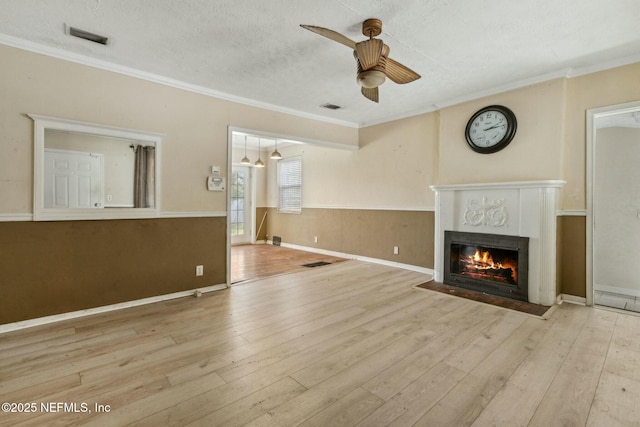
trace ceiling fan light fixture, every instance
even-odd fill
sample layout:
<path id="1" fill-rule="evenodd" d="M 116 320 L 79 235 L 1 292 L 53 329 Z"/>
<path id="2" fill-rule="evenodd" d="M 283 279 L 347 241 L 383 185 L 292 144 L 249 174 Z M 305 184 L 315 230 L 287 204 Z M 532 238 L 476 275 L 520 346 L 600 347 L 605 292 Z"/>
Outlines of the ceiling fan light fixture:
<path id="1" fill-rule="evenodd" d="M 357 82 L 361 87 L 362 95 L 374 102 L 379 102 L 378 88 L 388 78 L 396 84 L 405 84 L 419 79 L 420 75 L 396 61 L 388 57 L 390 49 L 383 41 L 374 38 L 382 33 L 382 20 L 374 18 L 364 20 L 362 27 L 362 34 L 369 39 L 362 42 L 356 42 L 337 32 L 326 28 L 309 25 L 300 25 L 305 29 L 339 43 L 351 49 L 356 60 L 357 68 Z"/>
<path id="2" fill-rule="evenodd" d="M 357 76 L 357 81 L 360 86 L 367 88 L 374 88 L 379 86 L 385 82 L 386 78 L 385 73 L 381 71 L 373 70 L 361 71 Z"/>

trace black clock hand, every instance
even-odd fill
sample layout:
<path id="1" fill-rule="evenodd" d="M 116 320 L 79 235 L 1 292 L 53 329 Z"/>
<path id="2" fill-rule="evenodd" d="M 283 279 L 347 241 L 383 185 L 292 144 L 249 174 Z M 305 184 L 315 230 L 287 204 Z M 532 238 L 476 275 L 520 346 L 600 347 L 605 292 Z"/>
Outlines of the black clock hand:
<path id="1" fill-rule="evenodd" d="M 503 123 L 504 124 L 500 124 L 492 126 L 488 128 L 484 129 L 484 131 L 486 131 L 499 127 L 506 125 Z"/>

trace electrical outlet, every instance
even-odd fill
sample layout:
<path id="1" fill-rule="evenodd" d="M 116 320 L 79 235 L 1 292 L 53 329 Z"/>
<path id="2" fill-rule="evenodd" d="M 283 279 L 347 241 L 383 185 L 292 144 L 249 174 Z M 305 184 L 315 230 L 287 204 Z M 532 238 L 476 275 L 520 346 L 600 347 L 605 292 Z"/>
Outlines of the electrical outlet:
<path id="1" fill-rule="evenodd" d="M 203 265 L 197 265 L 196 268 L 196 276 L 203 276 L 204 272 L 204 270 Z"/>
<path id="2" fill-rule="evenodd" d="M 314 236 L 314 242 L 317 243 L 318 243 L 318 236 Z"/>
<path id="3" fill-rule="evenodd" d="M 399 253 L 399 248 L 398 246 L 394 246 L 393 249 L 393 253 L 394 255 L 398 255 Z"/>

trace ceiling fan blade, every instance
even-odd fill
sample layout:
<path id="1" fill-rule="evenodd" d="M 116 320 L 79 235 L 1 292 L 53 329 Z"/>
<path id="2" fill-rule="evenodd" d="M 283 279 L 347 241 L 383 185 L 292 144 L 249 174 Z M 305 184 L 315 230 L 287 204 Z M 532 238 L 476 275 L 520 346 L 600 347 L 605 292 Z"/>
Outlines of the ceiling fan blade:
<path id="1" fill-rule="evenodd" d="M 353 49 L 357 48 L 356 47 L 356 42 L 341 34 L 335 31 L 321 27 L 314 26 L 310 25 L 304 25 L 300 24 L 301 27 L 320 35 L 342 44 Z"/>
<path id="2" fill-rule="evenodd" d="M 379 64 L 382 53 L 384 44 L 380 39 L 371 39 L 365 41 L 356 43 L 355 48 L 358 60 L 359 60 L 363 70 L 367 70 Z"/>
<path id="3" fill-rule="evenodd" d="M 370 88 L 361 87 L 361 93 L 367 98 L 377 103 L 379 102 L 379 92 L 378 87 Z"/>
<path id="4" fill-rule="evenodd" d="M 420 78 L 421 76 L 405 66 L 390 58 L 387 58 L 386 69 L 385 73 L 390 79 L 396 83 L 400 84 L 404 84 L 409 83 L 416 80 Z"/>

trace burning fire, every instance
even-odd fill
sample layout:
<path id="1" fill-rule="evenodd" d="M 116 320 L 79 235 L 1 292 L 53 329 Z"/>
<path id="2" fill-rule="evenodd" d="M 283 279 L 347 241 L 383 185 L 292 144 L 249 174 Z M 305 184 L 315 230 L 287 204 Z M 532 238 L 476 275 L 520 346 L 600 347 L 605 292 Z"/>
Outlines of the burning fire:
<path id="1" fill-rule="evenodd" d="M 493 259 L 489 251 L 481 251 L 477 247 L 475 253 L 469 257 L 471 262 L 479 268 L 485 269 L 494 268 L 496 269 L 503 268 L 503 265 L 500 263 L 494 263 Z"/>
<path id="2" fill-rule="evenodd" d="M 465 264 L 467 265 L 466 269 L 471 272 L 474 271 L 480 273 L 487 273 L 492 275 L 499 274 L 503 274 L 508 275 L 512 280 L 517 280 L 517 271 L 516 266 L 494 261 L 490 251 L 479 250 L 481 248 L 476 248 L 474 254 L 468 256 Z"/>

